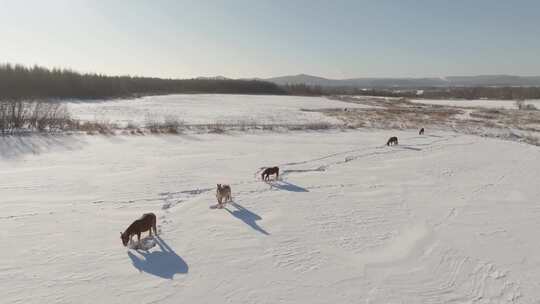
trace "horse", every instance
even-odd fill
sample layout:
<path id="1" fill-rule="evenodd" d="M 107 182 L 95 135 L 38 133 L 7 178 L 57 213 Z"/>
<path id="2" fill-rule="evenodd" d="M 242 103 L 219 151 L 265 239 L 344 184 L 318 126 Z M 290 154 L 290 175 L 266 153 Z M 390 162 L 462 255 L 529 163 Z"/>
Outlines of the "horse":
<path id="1" fill-rule="evenodd" d="M 230 202 L 232 200 L 231 195 L 231 188 L 229 185 L 225 185 L 217 184 L 216 196 L 218 203 L 219 206 L 222 207 L 224 203 Z M 222 204 L 224 198 L 225 202 L 223 203 Z"/>
<path id="2" fill-rule="evenodd" d="M 393 145 L 397 145 L 398 143 L 398 138 L 395 136 L 391 137 L 390 136 L 389 140 L 388 140 L 386 145 L 388 146 Z"/>
<path id="3" fill-rule="evenodd" d="M 423 135 L 424 133 L 424 128 L 421 128 L 419 132 L 419 135 Z"/>
<path id="4" fill-rule="evenodd" d="M 120 232 L 122 242 L 124 246 L 127 246 L 133 235 L 137 235 L 138 242 L 140 242 L 140 237 L 142 232 L 149 231 L 149 235 L 152 236 L 152 228 L 157 236 L 156 222 L 157 222 L 155 213 L 145 213 L 138 219 L 133 222 L 124 232 Z"/>
<path id="5" fill-rule="evenodd" d="M 279 177 L 279 168 L 277 167 L 269 167 L 264 170 L 261 175 L 263 181 L 265 181 L 269 180 L 269 176 L 275 174 L 276 176 L 276 181 Z"/>

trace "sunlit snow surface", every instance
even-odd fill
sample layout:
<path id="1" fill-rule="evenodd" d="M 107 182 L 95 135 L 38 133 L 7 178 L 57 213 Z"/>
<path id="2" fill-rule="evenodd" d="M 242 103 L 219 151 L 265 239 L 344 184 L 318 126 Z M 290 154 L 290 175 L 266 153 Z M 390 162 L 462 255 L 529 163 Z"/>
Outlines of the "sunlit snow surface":
<path id="1" fill-rule="evenodd" d="M 1 216 L 0 285 L 2 303 L 376 303 L 536 303 L 540 297 L 540 266 L 539 147 L 513 142 L 427 130 L 425 136 L 403 131 L 294 132 L 288 133 L 119 136 L 34 136 L 1 138 L 2 210 Z M 146 211 L 157 214 L 160 234 L 146 251 L 123 247 L 119 233 Z M 222 209 L 209 209 L 216 204 L 215 189 L 217 183 L 231 184 L 233 200 Z M 266 184 L 256 174 L 262 166 L 277 166 L 282 170 L 280 180 Z M 399 146 L 387 147 L 385 141 L 391 136 L 399 136 Z"/>

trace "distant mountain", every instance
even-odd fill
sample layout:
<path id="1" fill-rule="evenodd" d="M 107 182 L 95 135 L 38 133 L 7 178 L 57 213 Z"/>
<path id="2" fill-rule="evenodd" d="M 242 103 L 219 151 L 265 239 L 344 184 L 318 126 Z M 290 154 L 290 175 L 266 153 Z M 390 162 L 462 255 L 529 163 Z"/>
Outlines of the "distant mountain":
<path id="1" fill-rule="evenodd" d="M 331 86 L 338 86 L 343 85 L 342 82 L 347 80 L 337 80 L 320 77 L 304 74 L 300 74 L 298 75 L 294 75 L 278 77 L 263 79 L 262 80 L 273 82 L 279 85 L 292 84 L 304 84 L 308 85 Z"/>
<path id="2" fill-rule="evenodd" d="M 263 79 L 264 80 L 275 83 L 279 85 L 294 84 L 304 84 L 313 86 L 334 87 L 378 88 L 388 87 L 401 88 L 441 87 L 462 86 L 540 86 L 540 76 L 535 76 L 525 77 L 521 76 L 501 75 L 460 76 L 456 76 L 441 78 L 364 78 L 342 79 L 338 80 L 303 74 L 278 77 Z"/>
<path id="3" fill-rule="evenodd" d="M 209 76 L 211 77 L 199 76 L 201 77 L 197 77 L 194 79 L 203 80 L 229 80 L 231 79 L 223 76 Z"/>

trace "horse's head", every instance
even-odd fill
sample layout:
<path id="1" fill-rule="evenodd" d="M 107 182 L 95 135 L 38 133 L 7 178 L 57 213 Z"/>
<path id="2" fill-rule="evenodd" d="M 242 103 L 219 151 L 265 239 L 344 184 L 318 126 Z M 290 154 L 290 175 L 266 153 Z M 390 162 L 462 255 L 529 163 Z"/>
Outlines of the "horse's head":
<path id="1" fill-rule="evenodd" d="M 217 184 L 217 189 L 221 189 L 221 184 Z"/>
<path id="2" fill-rule="evenodd" d="M 129 235 L 127 234 L 123 234 L 125 233 L 120 232 L 122 242 L 124 246 L 127 246 L 129 239 Z"/>

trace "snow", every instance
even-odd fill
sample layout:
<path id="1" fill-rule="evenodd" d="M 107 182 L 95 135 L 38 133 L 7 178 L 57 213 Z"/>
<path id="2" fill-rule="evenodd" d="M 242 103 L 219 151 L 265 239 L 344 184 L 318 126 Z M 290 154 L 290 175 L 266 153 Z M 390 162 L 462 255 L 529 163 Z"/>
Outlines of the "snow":
<path id="1" fill-rule="evenodd" d="M 450 106 L 463 107 L 471 107 L 494 108 L 517 109 L 516 101 L 512 100 L 505 100 L 483 99 L 468 100 L 460 99 L 450 99 L 446 100 L 442 99 L 412 99 L 409 101 L 418 103 Z M 524 103 L 527 104 L 531 104 L 540 109 L 540 100 L 525 100 Z"/>
<path id="2" fill-rule="evenodd" d="M 238 133 L 167 136 L 36 136 L 0 138 L 2 184 L 0 281 L 1 303 L 421 303 L 533 303 L 540 299 L 540 244 L 536 239 L 540 228 L 539 147 L 514 142 L 426 130 L 426 136 L 418 136 L 415 131 L 349 131 L 242 134 Z M 147 251 L 124 248 L 118 233 L 147 211 L 157 214 L 160 236 Z M 216 203 L 215 190 L 216 183 L 231 184 L 233 201 L 223 209 L 208 209 Z M 280 165 L 283 180 L 267 185 L 254 175 L 263 166 Z M 399 136 L 400 145 L 391 147 L 383 145 L 391 135 Z"/>
<path id="3" fill-rule="evenodd" d="M 219 122 L 224 123 L 251 122 L 280 124 L 321 122 L 338 123 L 340 121 L 328 117 L 320 113 L 300 111 L 303 109 L 346 108 L 358 108 L 367 106 L 342 102 L 321 97 L 276 96 L 254 95 L 195 94 L 186 94 L 182 95 L 152 96 L 142 98 L 95 102 L 91 103 L 85 102 L 71 102 L 67 103 L 69 111 L 78 119 L 104 121 L 125 125 L 130 122 L 143 125 L 147 119 L 161 121 L 170 116 L 191 124 L 206 124 Z"/>

